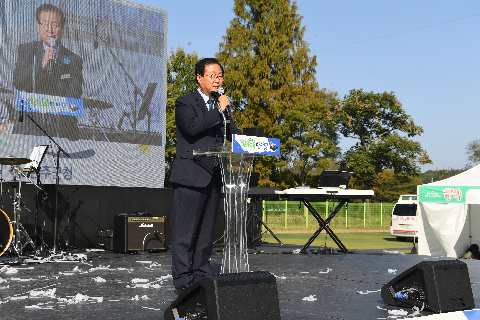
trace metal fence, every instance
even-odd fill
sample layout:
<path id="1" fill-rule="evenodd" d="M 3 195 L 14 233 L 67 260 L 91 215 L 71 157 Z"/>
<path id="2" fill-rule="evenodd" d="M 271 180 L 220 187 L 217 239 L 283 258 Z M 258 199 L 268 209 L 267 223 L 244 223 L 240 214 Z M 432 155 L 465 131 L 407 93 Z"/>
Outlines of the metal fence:
<path id="1" fill-rule="evenodd" d="M 395 204 L 389 203 L 348 203 L 348 205 L 343 207 L 330 222 L 331 229 L 351 229 L 388 230 L 390 226 L 392 210 Z M 286 201 L 263 201 L 263 219 L 271 229 L 282 230 L 304 230 L 317 229 L 319 225 L 316 219 L 300 201 Z M 310 202 L 314 208 L 325 220 L 339 202 L 327 201 L 325 202 Z"/>

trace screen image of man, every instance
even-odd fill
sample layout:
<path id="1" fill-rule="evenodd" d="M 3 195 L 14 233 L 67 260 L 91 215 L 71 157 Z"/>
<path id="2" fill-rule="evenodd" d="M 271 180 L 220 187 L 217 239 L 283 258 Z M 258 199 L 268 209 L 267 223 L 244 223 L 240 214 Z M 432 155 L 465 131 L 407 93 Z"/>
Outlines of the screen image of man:
<path id="1" fill-rule="evenodd" d="M 216 218 L 221 196 L 221 176 L 219 160 L 212 156 L 193 156 L 193 150 L 207 149 L 218 144 L 223 144 L 225 126 L 222 113 L 226 114 L 225 110 L 229 105 L 229 100 L 227 96 L 223 95 L 216 100 L 212 98 L 212 91 L 218 92 L 223 83 L 223 67 L 215 58 L 204 58 L 197 63 L 195 70 L 198 89 L 191 93 L 178 98 L 175 103 L 176 138 L 176 157 L 172 165 L 170 180 L 173 184 L 174 203 L 173 207 L 174 219 L 174 232 L 172 246 L 172 269 L 173 283 L 179 294 L 200 278 L 212 272 L 209 261 L 212 253 L 215 233 Z M 231 134 L 242 134 L 241 130 L 237 128 L 231 116 L 226 115 L 227 122 L 226 131 L 227 139 L 231 140 Z"/>
<path id="2" fill-rule="evenodd" d="M 38 27 L 38 32 L 41 40 L 19 45 L 13 76 L 13 84 L 17 90 L 22 91 L 57 96 L 73 98 L 80 98 L 82 94 L 83 77 L 82 73 L 83 63 L 82 58 L 62 45 L 63 33 L 66 21 L 64 11 L 50 4 L 45 4 L 38 7 L 36 11 L 36 20 Z M 64 137 L 74 140 L 78 140 L 78 126 L 76 117 L 64 115 L 55 115 L 35 114 L 33 119 L 40 121 L 47 131 L 56 136 Z M 30 124 L 15 125 L 14 133 L 41 135 L 39 129 L 31 128 Z"/>

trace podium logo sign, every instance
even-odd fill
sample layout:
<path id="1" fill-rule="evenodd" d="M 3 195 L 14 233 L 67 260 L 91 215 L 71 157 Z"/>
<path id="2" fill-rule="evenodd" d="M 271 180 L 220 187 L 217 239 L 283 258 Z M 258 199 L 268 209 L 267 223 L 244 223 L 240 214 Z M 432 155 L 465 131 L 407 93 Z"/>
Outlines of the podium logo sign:
<path id="1" fill-rule="evenodd" d="M 55 114 L 82 117 L 83 113 L 83 100 L 79 99 L 33 93 L 23 92 L 19 91 L 17 94 L 17 109 L 21 111 L 21 102 L 23 99 L 23 105 L 24 111 Z"/>
<path id="2" fill-rule="evenodd" d="M 253 136 L 239 135 L 234 134 L 232 138 L 232 152 L 249 153 L 255 154 L 274 155 L 280 155 L 280 141 L 279 139 L 260 137 Z"/>

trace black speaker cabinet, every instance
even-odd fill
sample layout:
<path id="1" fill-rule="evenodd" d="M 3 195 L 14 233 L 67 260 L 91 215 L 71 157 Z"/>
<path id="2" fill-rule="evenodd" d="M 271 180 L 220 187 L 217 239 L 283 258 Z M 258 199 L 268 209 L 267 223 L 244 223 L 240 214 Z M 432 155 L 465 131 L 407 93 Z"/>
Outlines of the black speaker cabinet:
<path id="1" fill-rule="evenodd" d="M 144 251 L 165 250 L 165 216 L 156 216 L 147 213 L 137 214 L 128 214 L 123 213 L 115 215 L 114 220 L 113 247 L 113 252 L 126 253 L 140 251 Z"/>
<path id="2" fill-rule="evenodd" d="M 381 295 L 383 300 L 386 304 L 404 307 L 422 307 L 433 312 L 438 313 L 473 309 L 475 305 L 469 277 L 468 269 L 466 264 L 458 260 L 442 260 L 440 261 L 424 261 L 410 268 L 396 277 L 384 286 L 381 290 Z"/>
<path id="3" fill-rule="evenodd" d="M 244 135 L 260 137 L 264 137 L 265 136 L 264 131 L 265 131 L 264 128 L 256 127 L 253 127 L 249 128 L 243 128 L 243 130 L 242 130 Z"/>
<path id="4" fill-rule="evenodd" d="M 278 296 L 275 276 L 265 271 L 260 271 L 256 272 L 234 273 L 226 274 L 210 275 L 203 277 L 186 290 L 164 311 L 164 320 L 171 320 L 183 318 L 192 319 L 227 320 L 240 320 L 251 319 L 274 320 L 280 319 L 280 313 Z"/>

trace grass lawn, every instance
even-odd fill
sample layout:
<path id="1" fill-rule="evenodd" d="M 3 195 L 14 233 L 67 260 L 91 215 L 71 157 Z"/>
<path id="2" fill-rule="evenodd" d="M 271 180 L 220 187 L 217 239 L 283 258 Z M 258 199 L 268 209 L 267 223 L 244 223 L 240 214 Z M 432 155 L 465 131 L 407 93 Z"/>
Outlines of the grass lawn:
<path id="1" fill-rule="evenodd" d="M 347 249 L 352 250 L 377 249 L 392 249 L 399 252 L 410 253 L 413 243 L 411 242 L 403 242 L 399 241 L 388 232 L 355 232 L 343 233 L 337 232 L 333 231 Z M 313 234 L 313 231 L 309 233 L 300 232 L 296 233 L 287 233 L 281 232 L 275 233 L 280 240 L 285 244 L 304 245 Z M 310 246 L 310 249 L 314 249 L 325 246 L 325 238 L 327 233 L 323 230 L 316 239 Z M 268 233 L 262 237 L 263 242 L 276 243 L 275 238 Z M 326 240 L 326 247 L 338 248 L 333 240 L 328 236 Z"/>

